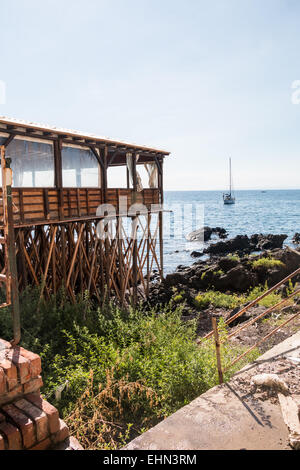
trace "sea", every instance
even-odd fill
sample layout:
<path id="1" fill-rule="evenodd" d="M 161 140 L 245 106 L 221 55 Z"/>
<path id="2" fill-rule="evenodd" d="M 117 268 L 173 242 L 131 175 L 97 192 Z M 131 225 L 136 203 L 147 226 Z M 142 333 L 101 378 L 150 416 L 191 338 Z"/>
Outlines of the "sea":
<path id="1" fill-rule="evenodd" d="M 285 243 L 292 246 L 292 239 L 295 233 L 300 231 L 300 190 L 244 190 L 235 192 L 236 204 L 227 206 L 223 204 L 222 191 L 165 191 L 164 216 L 164 274 L 174 272 L 179 265 L 187 266 L 194 263 L 195 259 L 191 257 L 191 252 L 204 249 L 203 243 L 187 241 L 186 236 L 191 232 L 204 226 L 225 228 L 230 238 L 239 235 L 251 235 L 256 233 L 271 234 L 285 234 L 289 236 Z M 216 237 L 212 242 L 218 241 Z"/>

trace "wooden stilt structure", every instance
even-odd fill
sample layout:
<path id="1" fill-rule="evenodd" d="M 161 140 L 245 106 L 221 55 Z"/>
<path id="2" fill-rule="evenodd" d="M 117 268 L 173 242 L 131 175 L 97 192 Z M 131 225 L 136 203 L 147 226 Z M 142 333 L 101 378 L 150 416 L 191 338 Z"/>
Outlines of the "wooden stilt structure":
<path id="1" fill-rule="evenodd" d="M 143 147 L 93 136 L 0 118 L 1 161 L 6 163 L 6 156 L 11 157 L 14 183 L 9 187 L 11 206 L 3 204 L 0 208 L 0 231 L 7 233 L 0 240 L 0 267 L 2 271 L 0 281 L 9 280 L 6 284 L 9 304 L 15 293 L 29 285 L 41 286 L 41 296 L 49 297 L 63 287 L 74 302 L 77 294 L 87 291 L 100 302 L 111 296 L 123 304 L 136 304 L 140 292 L 147 297 L 152 271 L 156 268 L 163 277 L 163 215 L 160 206 L 163 202 L 163 160 L 169 153 L 156 149 Z M 84 187 L 82 183 L 82 170 L 79 163 L 75 165 L 77 187 L 65 187 L 64 182 L 64 172 L 72 170 L 72 158 L 66 163 L 67 153 L 77 151 L 79 156 L 88 154 L 89 162 L 93 160 L 93 174 L 99 175 L 99 187 Z M 138 190 L 137 166 L 155 162 L 158 172 L 158 187 Z M 47 145 L 51 150 L 50 154 L 53 158 L 53 186 L 35 187 L 36 180 L 43 169 L 41 162 L 45 160 L 43 145 Z M 128 169 L 124 188 L 110 188 L 108 182 L 109 168 L 123 165 Z M 104 204 L 114 210 L 114 216 L 97 215 L 99 207 Z M 17 184 L 31 171 L 32 182 L 30 187 Z M 3 175 L 0 198 L 7 201 L 7 188 Z M 8 269 L 8 258 L 9 248 L 13 254 L 8 278 L 4 274 Z M 29 157 L 35 159 L 33 164 L 25 152 L 30 144 L 36 145 Z M 142 206 L 144 210 L 131 214 L 132 205 Z M 131 176 L 127 163 L 128 154 L 132 159 L 132 172 Z M 10 217 L 10 235 L 6 222 Z M 18 174 L 23 164 L 22 179 Z M 18 150 L 22 143 L 24 155 Z M 7 250 L 4 242 L 9 239 Z M 130 189 L 130 178 L 134 186 Z"/>

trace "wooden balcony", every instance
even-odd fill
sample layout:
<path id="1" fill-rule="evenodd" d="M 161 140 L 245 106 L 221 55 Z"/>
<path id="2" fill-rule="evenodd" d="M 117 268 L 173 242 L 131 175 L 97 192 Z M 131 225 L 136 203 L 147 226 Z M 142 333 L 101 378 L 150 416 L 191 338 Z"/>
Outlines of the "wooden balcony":
<path id="1" fill-rule="evenodd" d="M 115 188 L 106 190 L 106 197 L 104 197 L 104 191 L 99 188 L 65 188 L 61 189 L 49 188 L 13 188 L 12 192 L 13 200 L 14 223 L 15 227 L 28 227 L 36 225 L 46 225 L 49 223 L 58 223 L 83 220 L 92 220 L 96 219 L 96 213 L 98 206 L 104 203 L 114 205 L 117 215 L 119 214 L 119 197 L 127 197 L 127 210 L 134 202 L 145 205 L 149 210 L 152 204 L 159 204 L 159 189 L 145 189 L 141 192 L 137 193 L 130 189 L 119 189 Z M 3 207 L 0 203 L 0 220 L 3 219 Z M 0 200 L 2 196 L 2 189 L 0 189 Z"/>

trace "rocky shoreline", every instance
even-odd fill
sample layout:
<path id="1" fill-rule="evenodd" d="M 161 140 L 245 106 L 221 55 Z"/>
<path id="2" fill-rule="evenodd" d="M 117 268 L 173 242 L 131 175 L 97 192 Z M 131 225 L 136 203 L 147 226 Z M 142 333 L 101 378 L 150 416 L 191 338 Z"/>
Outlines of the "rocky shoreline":
<path id="1" fill-rule="evenodd" d="M 190 266 L 178 266 L 175 272 L 166 276 L 163 282 L 153 282 L 148 301 L 152 305 L 173 303 L 175 308 L 180 302 L 183 307 L 183 316 L 187 318 L 199 318 L 199 331 L 206 332 L 211 326 L 211 313 L 219 314 L 226 318 L 232 313 L 230 309 L 221 309 L 209 307 L 201 309 L 195 307 L 195 300 L 198 295 L 210 291 L 220 292 L 229 295 L 242 295 L 248 293 L 255 288 L 268 286 L 270 288 L 300 267 L 300 248 L 283 247 L 283 243 L 287 239 L 287 235 L 255 234 L 250 237 L 244 235 L 240 235 L 232 239 L 226 239 L 226 229 L 210 229 L 205 227 L 205 239 L 207 243 L 211 239 L 212 234 L 221 234 L 221 240 L 207 246 L 199 256 L 209 255 L 209 259 L 196 261 Z M 275 293 L 283 297 L 287 295 L 288 286 L 283 286 Z M 258 306 L 253 308 L 243 320 L 256 313 L 265 307 Z M 293 279 L 293 284 L 300 282 L 300 275 Z"/>

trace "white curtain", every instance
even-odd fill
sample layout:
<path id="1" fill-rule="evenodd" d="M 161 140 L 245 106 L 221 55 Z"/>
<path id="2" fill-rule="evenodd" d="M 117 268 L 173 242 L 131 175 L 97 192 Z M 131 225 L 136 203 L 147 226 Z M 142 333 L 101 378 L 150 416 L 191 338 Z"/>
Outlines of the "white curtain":
<path id="1" fill-rule="evenodd" d="M 98 162 L 92 151 L 84 148 L 67 146 L 63 146 L 62 151 L 62 165 L 63 187 L 99 187 L 99 167 Z"/>
<path id="2" fill-rule="evenodd" d="M 8 146 L 6 152 L 6 156 L 12 159 L 11 167 L 13 172 L 13 187 L 54 187 L 54 162 L 53 143 L 45 143 L 38 141 L 31 141 L 15 138 Z"/>
<path id="3" fill-rule="evenodd" d="M 134 182 L 133 179 L 133 158 L 132 154 L 128 153 L 129 154 L 126 154 L 127 167 L 129 172 L 131 184 L 133 187 Z M 138 192 L 142 192 L 143 191 L 143 187 L 141 178 L 139 173 L 136 170 L 137 180 L 137 190 Z M 136 156 L 136 161 L 140 160 L 139 159 L 139 155 Z"/>
<path id="4" fill-rule="evenodd" d="M 157 165 L 154 163 L 150 163 L 148 164 L 144 164 L 144 165 L 149 177 L 149 188 L 158 188 L 158 172 Z"/>

